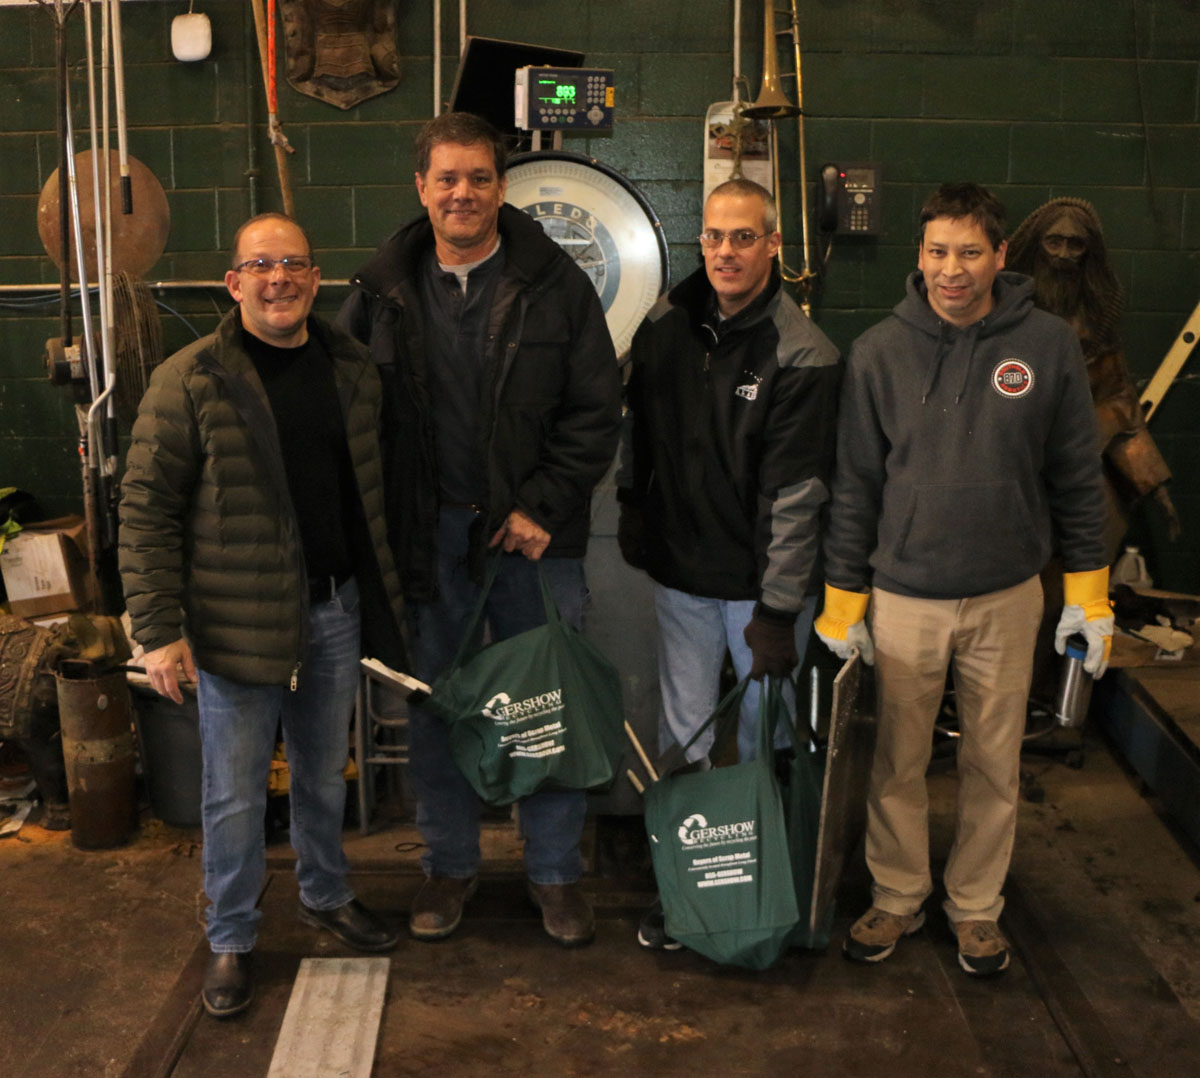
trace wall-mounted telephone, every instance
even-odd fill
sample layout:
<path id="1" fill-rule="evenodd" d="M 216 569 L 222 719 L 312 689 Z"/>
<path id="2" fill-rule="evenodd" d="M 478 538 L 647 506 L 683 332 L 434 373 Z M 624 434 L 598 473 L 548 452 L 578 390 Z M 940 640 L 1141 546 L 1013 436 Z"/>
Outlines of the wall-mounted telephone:
<path id="1" fill-rule="evenodd" d="M 823 233 L 834 232 L 857 235 L 878 235 L 881 228 L 881 172 L 879 163 L 858 163 L 824 164 L 820 171 L 818 228 Z"/>

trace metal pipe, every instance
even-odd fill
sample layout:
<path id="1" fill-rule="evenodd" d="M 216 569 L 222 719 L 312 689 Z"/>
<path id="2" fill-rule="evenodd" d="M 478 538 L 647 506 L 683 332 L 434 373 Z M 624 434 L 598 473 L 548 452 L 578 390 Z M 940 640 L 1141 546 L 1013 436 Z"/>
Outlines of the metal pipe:
<path id="1" fill-rule="evenodd" d="M 94 346 L 90 312 L 88 279 L 83 244 L 82 227 L 75 158 L 73 153 L 68 153 L 67 158 L 72 224 L 72 233 L 75 242 L 76 266 L 80 287 L 81 313 L 85 344 L 84 364 L 87 371 L 92 400 L 100 394 L 100 387 L 96 364 L 97 355 Z M 69 95 L 67 95 L 66 126 L 68 147 L 74 147 L 73 125 L 71 120 Z M 69 275 L 69 266 L 64 268 L 64 273 Z"/>
<path id="2" fill-rule="evenodd" d="M 115 387 L 113 328 L 111 318 L 113 287 L 111 265 L 106 248 L 112 234 L 111 207 L 102 207 L 100 195 L 99 163 L 96 153 L 97 138 L 94 66 L 94 50 L 90 3 L 84 3 L 84 14 L 90 135 L 92 147 L 92 192 L 96 230 L 96 265 L 98 282 L 103 282 L 98 291 L 100 326 L 100 353 L 104 374 L 105 389 L 94 400 L 88 413 L 89 428 L 105 451 L 100 462 L 102 475 L 110 476 L 116 473 L 116 455 L 115 431 L 101 428 L 99 412 L 102 408 L 111 420 L 113 413 L 111 395 Z"/>
<path id="3" fill-rule="evenodd" d="M 73 155 L 73 147 L 68 140 L 66 116 L 67 110 L 67 79 L 65 21 L 71 9 L 64 12 L 62 0 L 54 0 L 56 59 L 56 106 L 58 121 L 59 158 L 58 179 L 60 250 L 60 294 L 61 298 L 60 319 L 60 333 L 65 349 L 73 345 L 73 333 L 69 301 L 70 287 L 70 237 L 68 159 Z"/>
<path id="4" fill-rule="evenodd" d="M 120 169 L 122 201 L 122 213 L 127 216 L 133 213 L 132 190 L 128 155 L 124 71 L 120 6 L 121 0 L 111 0 L 112 6 L 113 80 L 114 85 L 117 120 L 118 150 L 120 161 Z"/>
<path id="5" fill-rule="evenodd" d="M 466 31 L 467 15 L 467 0 L 459 0 L 459 54 L 460 60 L 466 46 L 467 30 Z"/>
<path id="6" fill-rule="evenodd" d="M 741 36 L 740 32 L 741 16 L 741 0 L 734 0 L 733 19 L 733 87 L 732 100 L 736 102 L 738 98 L 738 90 L 741 74 Z"/>
<path id="7" fill-rule="evenodd" d="M 434 98 L 432 111 L 434 116 L 440 115 L 442 111 L 443 61 L 443 47 L 442 43 L 443 23 L 443 16 L 441 0 L 435 0 L 434 9 L 434 81 L 433 92 Z"/>
<path id="8" fill-rule="evenodd" d="M 256 22 L 252 20 L 246 23 L 246 31 L 244 37 L 244 60 L 246 75 L 246 124 L 247 164 L 246 173 L 249 202 L 249 217 L 257 216 L 259 195 L 258 187 L 260 178 L 254 129 L 255 114 L 254 107 L 255 98 L 252 75 L 253 65 L 252 56 L 257 50 L 257 39 Z M 216 241 L 219 246 L 222 237 L 217 236 Z"/>

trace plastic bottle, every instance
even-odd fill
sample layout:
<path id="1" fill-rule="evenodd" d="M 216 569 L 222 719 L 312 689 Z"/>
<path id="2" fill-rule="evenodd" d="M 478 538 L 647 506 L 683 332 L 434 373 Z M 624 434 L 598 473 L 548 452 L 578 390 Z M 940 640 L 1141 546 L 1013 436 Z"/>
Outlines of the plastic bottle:
<path id="1" fill-rule="evenodd" d="M 1110 585 L 1125 584 L 1136 587 L 1152 587 L 1153 583 L 1148 573 L 1144 557 L 1140 554 L 1139 547 L 1130 545 L 1125 547 L 1124 551 L 1115 564 L 1110 575 Z"/>

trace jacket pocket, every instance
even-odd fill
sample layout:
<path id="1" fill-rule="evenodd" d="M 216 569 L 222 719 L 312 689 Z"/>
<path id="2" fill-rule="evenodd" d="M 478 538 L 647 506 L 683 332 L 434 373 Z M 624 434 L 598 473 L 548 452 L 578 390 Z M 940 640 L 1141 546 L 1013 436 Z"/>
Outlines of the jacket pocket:
<path id="1" fill-rule="evenodd" d="M 908 507 L 894 541 L 893 559 L 897 564 L 914 565 L 944 576 L 948 582 L 959 578 L 962 573 L 983 571 L 985 578 L 1007 565 L 1026 562 L 1037 557 L 1040 543 L 1023 491 L 1014 479 L 984 483 L 924 484 L 910 488 Z"/>

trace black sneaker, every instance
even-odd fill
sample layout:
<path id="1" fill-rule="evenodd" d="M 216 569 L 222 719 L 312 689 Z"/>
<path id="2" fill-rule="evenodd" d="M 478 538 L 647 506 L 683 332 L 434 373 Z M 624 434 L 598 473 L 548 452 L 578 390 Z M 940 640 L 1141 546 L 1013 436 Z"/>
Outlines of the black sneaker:
<path id="1" fill-rule="evenodd" d="M 639 924 L 637 939 L 640 946 L 652 950 L 678 951 L 684 946 L 667 934 L 665 927 L 665 915 L 660 898 L 656 899 L 653 905 L 643 916 Z"/>

